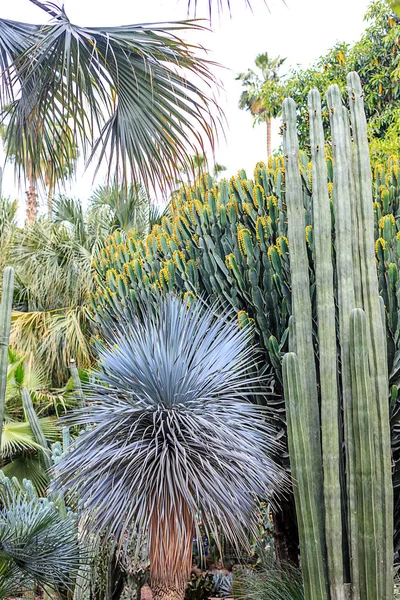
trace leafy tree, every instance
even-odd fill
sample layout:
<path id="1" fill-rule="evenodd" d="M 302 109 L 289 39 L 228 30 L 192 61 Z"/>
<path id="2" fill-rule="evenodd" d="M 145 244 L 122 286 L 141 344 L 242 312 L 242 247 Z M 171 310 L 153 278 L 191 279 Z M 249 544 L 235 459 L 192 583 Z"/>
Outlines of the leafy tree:
<path id="1" fill-rule="evenodd" d="M 28 183 L 27 199 L 26 220 L 28 225 L 34 223 L 37 217 L 38 208 L 37 180 L 39 177 L 47 190 L 47 211 L 50 219 L 52 215 L 52 202 L 55 189 L 62 172 L 62 179 L 64 180 L 71 176 L 75 169 L 78 152 L 77 147 L 73 140 L 73 133 L 71 128 L 68 124 L 64 131 L 59 132 L 57 126 L 49 131 L 50 141 L 50 145 L 55 144 L 53 138 L 57 138 L 57 145 L 59 152 L 60 172 L 57 174 L 53 168 L 53 160 L 51 156 L 43 159 L 39 166 L 39 172 L 36 173 L 32 165 L 29 161 L 16 165 L 24 171 L 25 178 Z M 12 137 L 12 133 L 8 132 L 7 126 L 3 124 L 0 128 L 0 135 L 4 141 L 7 156 L 15 163 L 19 160 L 21 160 L 15 148 L 16 140 Z"/>
<path id="2" fill-rule="evenodd" d="M 258 358 L 250 344 L 252 335 L 249 328 L 239 329 L 227 311 L 215 319 L 215 307 L 206 309 L 201 301 L 189 304 L 171 296 L 160 301 L 154 310 L 145 310 L 144 321 L 131 315 L 109 331 L 106 345 L 100 348 L 99 369 L 88 393 L 96 407 L 78 411 L 72 421 L 81 425 L 91 424 L 91 429 L 79 436 L 73 449 L 60 464 L 59 485 L 62 489 L 72 488 L 79 496 L 88 527 L 95 532 L 104 531 L 121 545 L 126 544 L 133 532 L 141 539 L 148 531 L 151 584 L 155 600 L 166 598 L 183 599 L 185 585 L 191 569 L 193 535 L 201 539 L 198 514 L 206 531 L 218 539 L 221 531 L 236 544 L 246 544 L 249 532 L 257 533 L 257 504 L 254 498 L 269 496 L 283 484 L 282 474 L 271 458 L 271 452 L 277 449 L 262 409 L 249 401 L 251 396 L 263 393 L 263 379 L 253 374 Z"/>
<path id="3" fill-rule="evenodd" d="M 84 211 L 80 202 L 61 196 L 53 200 L 53 219 L 42 218 L 28 228 L 20 229 L 15 226 L 14 218 L 15 206 L 6 201 L 0 202 L 0 219 L 3 211 L 5 227 L 0 234 L 0 241 L 6 251 L 4 259 L 15 267 L 16 275 L 11 343 L 22 355 L 33 354 L 35 365 L 43 365 L 51 387 L 62 387 L 69 377 L 69 366 L 71 358 L 76 360 L 80 368 L 87 368 L 94 358 L 91 340 L 96 330 L 95 324 L 87 309 L 88 295 L 95 287 L 92 265 L 93 260 L 104 243 L 115 230 L 127 231 L 134 229 L 144 234 L 159 216 L 148 200 L 143 188 L 133 185 L 101 188 L 94 192 L 89 208 Z"/>
<path id="4" fill-rule="evenodd" d="M 261 77 L 256 72 L 251 69 L 244 73 L 240 73 L 236 79 L 241 81 L 244 88 L 239 101 L 239 108 L 249 110 L 254 118 L 254 122 L 265 122 L 267 130 L 267 157 L 272 156 L 271 141 L 271 121 L 280 114 L 282 106 L 283 95 L 281 83 L 279 77 L 279 70 L 286 59 L 279 57 L 272 59 L 269 58 L 268 53 L 257 55 L 255 62 L 256 67 L 261 71 Z"/>
<path id="5" fill-rule="evenodd" d="M 285 95 L 293 98 L 297 104 L 299 116 L 298 128 L 301 147 L 306 148 L 308 144 L 307 97 L 309 90 L 315 88 L 322 92 L 332 83 L 338 84 L 343 95 L 347 96 L 346 74 L 351 71 L 357 71 L 361 79 L 365 96 L 365 106 L 369 129 L 369 137 L 372 142 L 371 151 L 374 158 L 381 158 L 387 151 L 400 146 L 399 129 L 400 92 L 399 76 L 400 72 L 400 19 L 392 10 L 391 3 L 386 0 L 374 0 L 369 6 L 365 16 L 368 26 L 358 42 L 351 46 L 345 43 L 338 43 L 325 55 L 321 57 L 308 69 L 292 69 L 285 82 Z M 324 116 L 328 120 L 327 106 L 323 106 Z"/>

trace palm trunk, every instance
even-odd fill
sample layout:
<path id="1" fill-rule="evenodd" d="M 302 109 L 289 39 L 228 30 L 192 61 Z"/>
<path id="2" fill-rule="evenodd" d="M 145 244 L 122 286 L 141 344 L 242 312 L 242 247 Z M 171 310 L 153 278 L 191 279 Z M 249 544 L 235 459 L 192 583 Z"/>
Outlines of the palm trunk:
<path id="1" fill-rule="evenodd" d="M 49 188 L 47 200 L 48 217 L 51 221 L 52 217 L 52 205 L 54 189 L 51 185 Z"/>
<path id="2" fill-rule="evenodd" d="M 272 156 L 271 137 L 271 118 L 269 117 L 266 118 L 267 138 L 267 158 L 269 158 Z"/>
<path id="3" fill-rule="evenodd" d="M 156 507 L 153 513 L 150 526 L 149 546 L 150 562 L 150 580 L 153 600 L 184 600 L 186 584 L 189 578 L 192 564 L 192 554 L 193 520 L 185 502 L 183 500 L 180 506 L 175 506 L 162 513 Z"/>
<path id="4" fill-rule="evenodd" d="M 30 177 L 29 180 L 29 187 L 27 193 L 27 211 L 26 209 L 27 223 L 29 225 L 35 223 L 37 216 L 38 202 L 38 198 L 36 190 L 36 183 L 34 178 Z"/>

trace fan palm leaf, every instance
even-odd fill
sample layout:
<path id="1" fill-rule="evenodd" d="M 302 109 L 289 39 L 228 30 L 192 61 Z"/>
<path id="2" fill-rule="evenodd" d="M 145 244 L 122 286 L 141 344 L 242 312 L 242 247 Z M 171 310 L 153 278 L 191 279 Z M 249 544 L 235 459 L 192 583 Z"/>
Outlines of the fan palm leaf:
<path id="1" fill-rule="evenodd" d="M 29 165 L 34 176 L 40 175 L 42 163 L 53 164 L 54 180 L 63 176 L 66 162 L 73 146 L 80 146 L 89 162 L 96 154 L 100 163 L 107 156 L 109 170 L 117 168 L 127 182 L 129 171 L 134 181 L 163 186 L 177 170 L 177 166 L 188 161 L 193 151 L 204 145 L 204 140 L 213 145 L 218 116 L 213 116 L 215 78 L 212 73 L 212 64 L 200 54 L 201 46 L 186 43 L 180 37 L 182 33 L 201 32 L 204 28 L 196 22 L 188 21 L 166 24 L 145 24 L 116 27 L 82 27 L 72 24 L 63 9 L 46 2 L 36 3 L 52 15 L 52 20 L 46 25 L 29 25 L 4 19 L 0 19 L 0 68 L 3 78 L 0 94 L 0 103 L 3 108 L 2 119 L 7 123 L 6 140 L 11 140 L 16 165 Z M 63 149 L 64 139 L 69 140 Z"/>
<path id="2" fill-rule="evenodd" d="M 79 564 L 80 554 L 76 526 L 71 518 L 62 519 L 53 504 L 44 499 L 39 499 L 32 491 L 28 493 L 17 485 L 13 484 L 0 472 L 0 545 L 1 549 L 0 562 L 0 597 L 15 596 L 32 589 L 35 584 L 54 589 L 64 589 L 73 583 Z"/>
<path id="3" fill-rule="evenodd" d="M 76 413 L 72 422 L 83 425 L 92 424 L 91 430 L 79 436 L 73 450 L 60 465 L 59 480 L 60 487 L 72 487 L 81 498 L 90 530 L 105 531 L 122 545 L 133 531 L 140 540 L 148 530 L 153 594 L 160 596 L 175 589 L 177 599 L 181 597 L 191 565 L 191 548 L 193 533 L 200 536 L 197 518 L 199 512 L 207 531 L 217 537 L 222 530 L 234 544 L 247 544 L 249 530 L 255 534 L 255 496 L 270 496 L 282 482 L 282 475 L 269 454 L 278 449 L 262 408 L 249 401 L 255 394 L 264 394 L 262 379 L 250 375 L 258 361 L 250 344 L 251 331 L 238 328 L 227 312 L 215 320 L 213 308 L 206 310 L 199 301 L 188 305 L 173 297 L 160 302 L 156 311 L 147 311 L 143 322 L 133 317 L 110 335 L 107 345 L 100 347 L 100 366 L 95 384 L 88 389 L 89 407 Z"/>
<path id="4" fill-rule="evenodd" d="M 44 467 L 38 455 L 26 454 L 22 454 L 14 457 L 7 463 L 2 466 L 2 470 L 5 476 L 15 479 L 22 484 L 25 480 L 29 480 L 36 491 L 40 494 L 45 493 L 49 483 L 49 479 Z"/>

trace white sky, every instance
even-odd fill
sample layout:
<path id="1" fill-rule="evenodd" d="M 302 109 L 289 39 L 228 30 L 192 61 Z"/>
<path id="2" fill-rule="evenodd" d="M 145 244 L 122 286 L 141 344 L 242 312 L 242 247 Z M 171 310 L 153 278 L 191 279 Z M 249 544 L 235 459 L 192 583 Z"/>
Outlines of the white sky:
<path id="1" fill-rule="evenodd" d="M 245 0 L 231 0 L 232 19 L 227 11 L 219 17 L 216 13 L 212 23 L 213 33 L 199 33 L 197 41 L 209 49 L 210 58 L 225 67 L 216 72 L 226 91 L 220 95 L 219 101 L 227 117 L 226 142 L 221 138 L 215 159 L 227 167 L 229 176 L 243 167 L 251 174 L 257 161 L 265 159 L 266 140 L 264 127 L 260 125 L 253 128 L 250 114 L 238 109 L 238 101 L 241 90 L 240 82 L 235 81 L 235 75 L 253 66 L 256 54 L 267 51 L 272 58 L 278 55 L 288 58 L 284 68 L 298 64 L 306 67 L 338 41 L 352 42 L 358 39 L 365 26 L 362 19 L 370 0 L 286 0 L 286 5 L 280 0 L 267 0 L 269 12 L 262 0 L 252 0 L 253 12 L 245 6 Z M 64 0 L 65 10 L 71 21 L 81 25 L 96 26 L 179 20 L 187 18 L 187 0 Z M 44 23 L 46 14 L 27 0 L 0 0 L 0 17 L 19 21 Z M 93 171 L 84 172 L 82 167 L 77 171 L 76 180 L 68 192 L 85 202 L 90 195 L 90 191 L 95 185 L 103 182 L 104 172 L 100 171 L 93 185 Z M 23 204 L 24 189 L 19 190 L 14 182 L 13 165 L 7 165 L 3 180 L 3 195 L 20 198 Z M 197 16 L 206 18 L 208 14 L 208 0 L 198 0 Z M 278 126 L 277 121 L 273 138 L 274 146 L 279 145 Z"/>

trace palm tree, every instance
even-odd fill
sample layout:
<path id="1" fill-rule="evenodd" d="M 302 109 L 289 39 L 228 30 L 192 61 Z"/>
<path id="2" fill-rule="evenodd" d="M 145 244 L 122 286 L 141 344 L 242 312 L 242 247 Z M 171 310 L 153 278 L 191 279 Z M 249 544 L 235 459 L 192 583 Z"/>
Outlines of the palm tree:
<path id="1" fill-rule="evenodd" d="M 148 234 L 153 224 L 161 217 L 160 208 L 150 201 L 145 189 L 141 185 L 132 183 L 127 186 L 119 185 L 116 181 L 112 185 L 100 186 L 95 189 L 90 199 L 91 205 L 95 211 L 104 211 L 104 217 L 109 217 L 109 224 L 108 229 L 112 231 L 117 230 L 128 233 L 129 231 L 133 230 L 141 236 Z"/>
<path id="2" fill-rule="evenodd" d="M 86 368 L 90 366 L 94 357 L 91 339 L 96 331 L 95 323 L 88 309 L 88 295 L 96 286 L 92 264 L 100 249 L 108 243 L 109 237 L 116 230 L 127 233 L 133 229 L 144 235 L 159 215 L 141 187 L 132 184 L 127 186 L 100 188 L 94 194 L 88 209 L 84 211 L 80 202 L 63 196 L 54 199 L 52 220 L 42 218 L 28 228 L 18 229 L 14 221 L 15 205 L 6 200 L 0 201 L 0 225 L 5 224 L 0 230 L 0 243 L 4 253 L 1 260 L 13 265 L 16 271 L 11 344 L 23 355 L 33 353 L 35 365 L 45 365 L 52 387 L 62 387 L 69 377 L 69 366 L 71 358 L 75 359 L 80 368 Z"/>
<path id="3" fill-rule="evenodd" d="M 77 412 L 72 423 L 91 426 L 78 440 L 59 466 L 58 484 L 61 489 L 71 489 L 78 494 L 89 530 L 105 533 L 121 545 L 127 544 L 132 533 L 140 540 L 148 532 L 151 583 L 154 600 L 181 600 L 191 568 L 193 535 L 200 539 L 199 517 L 207 532 L 218 540 L 222 532 L 237 546 L 247 543 L 250 533 L 256 534 L 256 498 L 270 496 L 285 482 L 271 455 L 277 448 L 261 408 L 250 401 L 254 394 L 263 394 L 263 380 L 252 374 L 258 360 L 250 343 L 252 333 L 247 329 L 240 329 L 228 312 L 214 318 L 215 308 L 205 309 L 200 301 L 188 304 L 175 297 L 169 297 L 144 311 L 144 321 L 131 315 L 128 322 L 120 322 L 113 332 L 110 325 L 105 345 L 100 347 L 99 369 L 94 383 L 88 388 L 90 407 Z"/>
<path id="4" fill-rule="evenodd" d="M 0 451 L 0 468 L 7 477 L 15 477 L 21 482 L 25 479 L 29 479 L 36 490 L 41 493 L 45 490 L 49 482 L 48 471 L 50 457 L 48 449 L 51 443 L 56 441 L 61 436 L 61 431 L 56 422 L 54 415 L 58 416 L 66 411 L 67 407 L 75 407 L 76 403 L 66 396 L 65 390 L 50 391 L 51 386 L 44 368 L 33 364 L 32 356 L 27 359 L 9 348 L 9 360 L 6 389 L 4 421 L 2 431 Z M 27 393 L 37 416 L 37 422 L 44 436 L 40 438 L 36 437 L 36 431 L 33 427 L 31 413 L 26 410 L 26 397 Z"/>
<path id="5" fill-rule="evenodd" d="M 28 482 L 21 486 L 5 477 L 0 470 L 0 598 L 21 597 L 24 593 L 33 592 L 38 585 L 60 592 L 67 589 L 73 584 L 81 558 L 76 527 L 72 518 L 62 518 L 53 504 L 46 499 L 38 498 Z"/>
<path id="6" fill-rule="evenodd" d="M 191 21 L 159 25 L 128 25 L 120 27 L 81 27 L 71 23 L 63 9 L 50 2 L 30 0 L 52 18 L 50 22 L 41 26 L 0 19 L 0 70 L 2 74 L 2 85 L 0 91 L 0 120 L 6 124 L 6 149 L 14 155 L 17 172 L 29 167 L 29 176 L 36 181 L 43 172 L 43 164 L 51 165 L 52 182 L 65 176 L 65 165 L 69 163 L 72 148 L 79 146 L 88 162 L 97 155 L 100 162 L 106 159 L 110 172 L 119 171 L 123 182 L 129 181 L 129 172 L 134 183 L 142 182 L 146 187 L 163 185 L 178 171 L 179 165 L 189 163 L 192 153 L 202 149 L 204 140 L 213 145 L 216 130 L 219 126 L 219 114 L 212 96 L 215 80 L 211 70 L 214 65 L 200 54 L 200 45 L 187 44 L 179 36 L 186 31 L 201 32 L 204 28 L 197 22 Z"/>
<path id="7" fill-rule="evenodd" d="M 272 156 L 271 139 L 271 121 L 279 115 L 282 107 L 283 93 L 279 81 L 279 70 L 286 59 L 279 56 L 270 60 L 268 53 L 264 53 L 257 56 L 255 62 L 256 67 L 261 71 L 261 77 L 254 71 L 250 69 L 245 73 L 240 73 L 236 79 L 241 81 L 244 88 L 239 101 L 239 108 L 249 110 L 253 116 L 255 122 L 266 121 L 267 141 L 267 157 Z"/>

